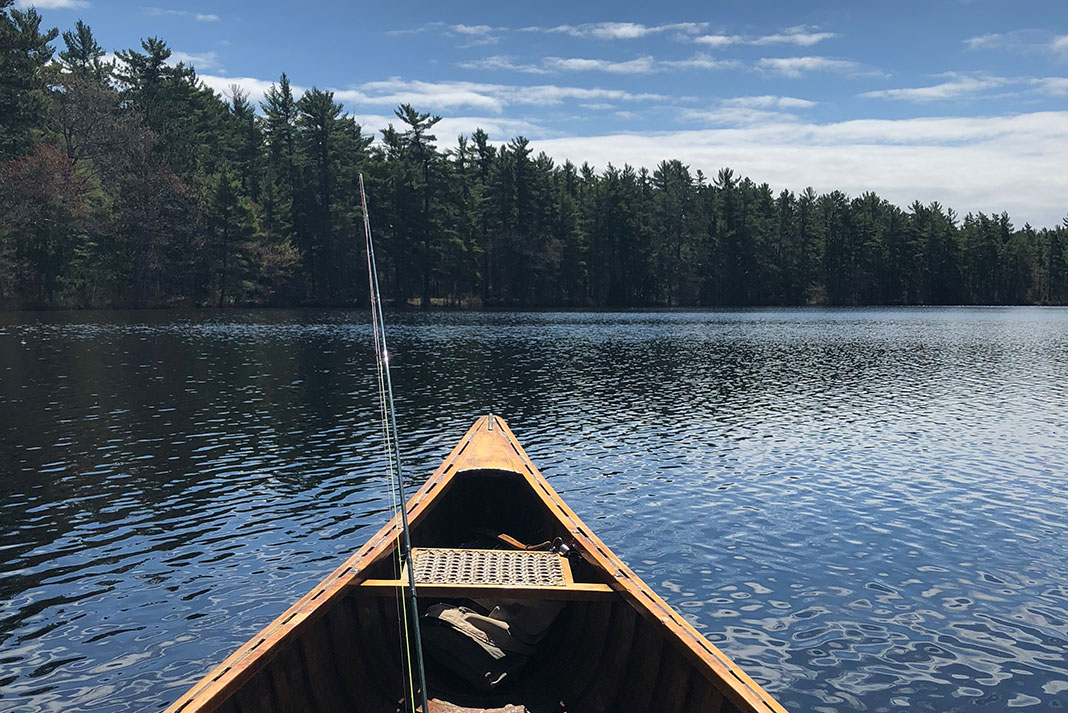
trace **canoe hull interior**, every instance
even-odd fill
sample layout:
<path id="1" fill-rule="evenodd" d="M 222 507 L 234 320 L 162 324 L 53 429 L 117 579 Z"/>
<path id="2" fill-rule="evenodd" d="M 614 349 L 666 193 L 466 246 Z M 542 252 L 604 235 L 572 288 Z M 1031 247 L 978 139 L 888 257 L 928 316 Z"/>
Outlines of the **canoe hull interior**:
<path id="1" fill-rule="evenodd" d="M 500 712 L 631 713 L 786 713 L 780 705 L 657 596 L 580 521 L 538 472 L 501 419 L 482 417 L 407 505 L 414 548 L 456 548 L 467 552 L 557 541 L 570 545 L 567 583 L 561 586 L 461 585 L 459 589 L 419 585 L 421 612 L 436 604 L 453 607 L 476 601 L 486 610 L 513 600 L 550 602 L 554 616 L 517 665 L 491 689 L 471 683 L 440 650 L 425 657 L 432 713 Z M 404 642 L 396 551 L 399 527 L 396 517 L 338 569 L 169 708 L 167 713 L 287 713 L 291 711 L 393 713 L 410 711 L 411 688 L 404 673 Z"/>
<path id="2" fill-rule="evenodd" d="M 658 634 L 629 604 L 622 601 L 569 602 L 529 665 L 512 685 L 490 694 L 464 690 L 448 673 L 438 669 L 431 658 L 427 662 L 431 699 L 442 702 L 441 711 L 500 709 L 573 713 L 617 711 L 659 713 L 732 713 L 739 710 L 719 692 L 718 688 L 680 654 L 667 637 Z M 406 684 L 400 672 L 396 598 L 354 594 L 344 598 L 217 709 L 224 713 L 311 711 L 365 711 L 369 713 L 403 713 Z"/>

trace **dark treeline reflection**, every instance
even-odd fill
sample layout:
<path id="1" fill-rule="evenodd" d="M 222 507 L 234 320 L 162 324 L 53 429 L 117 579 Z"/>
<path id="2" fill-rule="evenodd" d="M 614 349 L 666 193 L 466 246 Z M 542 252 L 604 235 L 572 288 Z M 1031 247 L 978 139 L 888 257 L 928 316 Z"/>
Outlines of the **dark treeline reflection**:
<path id="1" fill-rule="evenodd" d="M 70 32 L 43 28 L 35 10 L 13 10 L 11 0 L 0 0 L 0 304 L 14 307 L 345 304 L 366 299 L 357 175 L 366 174 L 384 287 L 396 304 L 468 306 L 600 306 L 1068 303 L 1068 219 L 1055 229 L 1015 228 L 1007 213 L 958 215 L 937 203 L 895 206 L 871 192 L 852 198 L 842 193 L 779 192 L 723 169 L 711 178 L 677 160 L 664 160 L 653 170 L 609 166 L 602 172 L 535 154 L 524 137 L 494 146 L 481 129 L 443 149 L 432 131 L 439 118 L 402 104 L 377 143 L 329 93 L 312 87 L 297 99 L 284 73 L 257 108 L 237 86 L 223 99 L 199 82 L 193 67 L 172 63 L 165 42 L 151 37 L 108 64 L 90 29 L 79 21 Z"/>

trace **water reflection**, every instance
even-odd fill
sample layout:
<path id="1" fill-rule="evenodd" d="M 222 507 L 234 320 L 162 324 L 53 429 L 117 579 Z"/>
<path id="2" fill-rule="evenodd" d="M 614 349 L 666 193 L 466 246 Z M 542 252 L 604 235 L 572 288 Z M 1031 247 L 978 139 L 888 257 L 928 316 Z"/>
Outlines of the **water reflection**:
<path id="1" fill-rule="evenodd" d="M 1068 466 L 1068 310 L 749 311 L 708 314 L 450 314 L 397 316 L 389 331 L 402 432 L 412 482 L 424 477 L 476 416 L 490 408 L 506 417 L 544 473 L 605 540 L 699 628 L 794 710 L 1050 710 L 1068 701 L 1068 502 L 1063 485 Z M 24 710 L 148 710 L 161 707 L 314 583 L 383 521 L 386 502 L 375 420 L 373 365 L 365 313 L 297 312 L 0 314 L 0 707 Z"/>

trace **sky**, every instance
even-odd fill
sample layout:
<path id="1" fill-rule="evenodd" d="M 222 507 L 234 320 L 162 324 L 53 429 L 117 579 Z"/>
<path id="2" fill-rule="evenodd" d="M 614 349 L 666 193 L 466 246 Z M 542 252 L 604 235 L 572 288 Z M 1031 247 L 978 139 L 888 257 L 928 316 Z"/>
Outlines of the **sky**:
<path id="1" fill-rule="evenodd" d="M 120 0 L 18 0 L 23 7 L 34 3 L 49 25 L 65 30 L 84 19 L 108 51 L 133 47 L 150 35 L 166 40 L 176 58 L 194 66 L 204 83 L 223 94 L 235 83 L 257 98 L 285 71 L 296 89 L 328 88 L 368 132 L 398 123 L 391 111 L 402 101 L 443 118 L 434 131 L 443 150 L 480 126 L 497 142 L 521 135 L 557 161 L 654 167 L 662 160 L 676 158 L 712 177 L 725 166 L 775 190 L 842 190 L 853 197 L 869 190 L 901 206 L 937 201 L 959 213 L 1008 211 L 1016 226 L 1056 227 L 1068 213 L 1068 0 L 894 0 L 690 2 L 425 2 L 192 0 L 154 5 Z"/>

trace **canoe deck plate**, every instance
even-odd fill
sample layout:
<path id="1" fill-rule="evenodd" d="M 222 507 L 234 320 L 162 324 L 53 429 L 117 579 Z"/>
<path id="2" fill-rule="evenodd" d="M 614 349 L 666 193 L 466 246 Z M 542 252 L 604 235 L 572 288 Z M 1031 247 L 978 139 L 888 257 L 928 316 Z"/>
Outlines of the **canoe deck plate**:
<path id="1" fill-rule="evenodd" d="M 417 584 L 439 584 L 556 586 L 565 587 L 573 581 L 568 564 L 564 558 L 553 552 L 439 548 L 413 548 L 412 554 L 415 570 L 415 580 Z"/>

